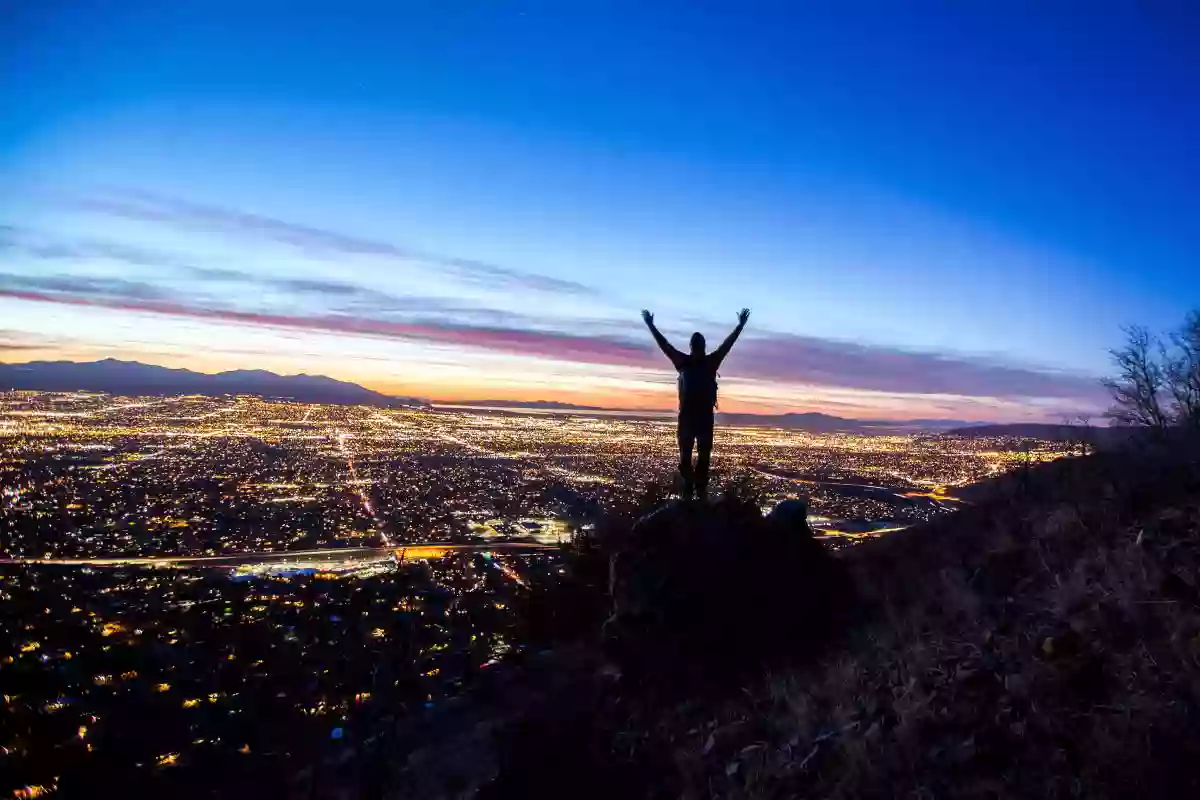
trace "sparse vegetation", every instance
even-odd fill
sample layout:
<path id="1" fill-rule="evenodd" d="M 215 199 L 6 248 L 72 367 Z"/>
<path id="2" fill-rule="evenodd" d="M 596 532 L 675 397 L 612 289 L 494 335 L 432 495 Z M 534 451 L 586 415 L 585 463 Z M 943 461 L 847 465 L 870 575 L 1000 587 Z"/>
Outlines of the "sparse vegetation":
<path id="1" fill-rule="evenodd" d="M 1110 351 L 1117 374 L 1103 382 L 1113 396 L 1114 404 L 1108 415 L 1116 424 L 1143 427 L 1161 431 L 1173 426 L 1200 428 L 1200 311 L 1192 311 L 1181 325 L 1164 339 L 1154 335 L 1141 325 L 1125 328 L 1126 342 L 1122 347 Z"/>
<path id="2" fill-rule="evenodd" d="M 735 686 L 673 692 L 609 677 L 590 660 L 583 672 L 528 701 L 517 715 L 492 727 L 490 780 L 476 772 L 483 797 L 796 797 L 1061 797 L 1192 796 L 1200 786 L 1194 766 L 1200 756 L 1200 509 L 1200 465 L 1195 448 L 1175 439 L 1169 447 L 1141 447 L 1055 462 L 993 485 L 989 496 L 959 514 L 845 551 L 840 556 L 859 590 L 864 612 L 840 639 L 814 657 L 764 668 Z M 776 615 L 823 614 L 830 609 L 811 606 L 763 610 Z"/>
<path id="3" fill-rule="evenodd" d="M 817 796 L 1046 797 L 1188 796 L 1197 790 L 1193 760 L 1200 755 L 1200 610 L 1197 580 L 1200 556 L 1200 468 L 1185 452 L 1147 451 L 1063 462 L 1041 468 L 1031 481 L 1007 483 L 994 498 L 951 519 L 869 544 L 847 555 L 860 590 L 870 595 L 874 620 L 855 633 L 851 645 L 806 668 L 777 673 L 726 707 L 715 728 L 727 739 L 729 759 L 720 765 L 692 746 L 690 762 L 716 790 L 708 796 L 745 797 Z M 738 731 L 755 728 L 754 739 Z"/>

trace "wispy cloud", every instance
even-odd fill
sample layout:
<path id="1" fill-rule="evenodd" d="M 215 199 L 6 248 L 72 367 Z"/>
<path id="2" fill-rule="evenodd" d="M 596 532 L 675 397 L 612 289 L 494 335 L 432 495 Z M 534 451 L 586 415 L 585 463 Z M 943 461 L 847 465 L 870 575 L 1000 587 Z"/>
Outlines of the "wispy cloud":
<path id="1" fill-rule="evenodd" d="M 245 279 L 247 275 L 244 271 L 232 268 L 208 266 L 188 266 L 185 271 L 192 277 L 207 281 L 240 281 Z"/>
<path id="2" fill-rule="evenodd" d="M 9 329 L 0 329 L 0 360 L 7 360 L 11 358 L 18 360 L 24 360 L 37 353 L 46 351 L 60 342 L 48 337 L 33 335 L 25 331 Z"/>
<path id="3" fill-rule="evenodd" d="M 1101 390 L 1095 377 L 1005 363 L 995 360 L 949 353 L 925 352 L 779 333 L 752 338 L 738 346 L 737 357 L 729 359 L 730 373 L 753 378 L 889 392 L 988 397 L 1057 397 L 1087 400 L 1099 398 Z"/>
<path id="4" fill-rule="evenodd" d="M 511 312 L 471 304 L 460 299 L 441 296 L 393 293 L 346 281 L 317 278 L 291 278 L 254 274 L 238 270 L 227 269 L 194 268 L 190 273 L 203 280 L 242 285 L 256 293 L 265 289 L 308 303 L 316 303 L 325 314 L 369 314 L 386 321 L 454 318 L 479 324 L 505 325 L 515 320 L 527 321 L 527 317 Z"/>
<path id="5" fill-rule="evenodd" d="M 0 253 L 26 257 L 42 261 L 77 262 L 83 260 L 97 260 L 112 261 L 139 267 L 157 268 L 192 269 L 190 262 L 173 254 L 160 250 L 104 239 L 56 234 L 20 226 L 0 224 Z"/>
<path id="6" fill-rule="evenodd" d="M 456 317 L 481 323 L 501 324 L 510 317 L 509 312 L 473 305 L 459 298 L 389 292 L 354 282 L 321 278 L 291 278 L 251 272 L 230 267 L 200 264 L 171 252 L 97 238 L 55 234 L 31 228 L 0 224 L 0 255 L 7 254 L 37 264 L 38 272 L 32 276 L 10 272 L 0 275 L 0 282 L 12 289 L 88 295 L 123 295 L 145 298 L 164 298 L 178 294 L 212 298 L 227 294 L 238 298 L 259 297 L 267 290 L 281 303 L 290 299 L 317 305 L 324 311 L 342 313 L 370 313 L 387 319 L 410 318 L 415 314 Z M 155 284 L 114 278 L 98 278 L 80 272 L 78 267 L 100 262 L 120 268 L 132 267 L 153 275 Z"/>
<path id="7" fill-rule="evenodd" d="M 36 351 L 45 349 L 45 345 L 22 340 L 18 338 L 11 337 L 4 332 L 0 330 L 0 353 L 22 353 L 32 351 Z"/>
<path id="8" fill-rule="evenodd" d="M 401 245 L 233 209 L 197 203 L 146 191 L 124 189 L 100 193 L 64 196 L 63 201 L 79 209 L 135 221 L 165 224 L 185 229 L 245 238 L 264 239 L 294 247 L 316 257 L 359 255 L 382 257 L 421 263 L 447 271 L 466 281 L 498 288 L 576 295 L 595 295 L 596 289 L 581 283 L 506 266 L 430 252 Z"/>
<path id="9" fill-rule="evenodd" d="M 508 353 L 576 362 L 616 365 L 648 365 L 650 352 L 645 346 L 630 342 L 542 331 L 473 326 L 438 322 L 398 322 L 342 315 L 304 316 L 246 311 L 190 305 L 185 302 L 114 296 L 108 293 L 90 294 L 69 291 L 10 289 L 0 279 L 0 298 L 158 314 L 236 324 L 399 339 L 443 345 L 463 346 Z"/>
<path id="10" fill-rule="evenodd" d="M 0 297 L 4 293 L 10 293 L 15 296 L 24 293 L 33 293 L 50 297 L 83 298 L 99 301 L 106 300 L 134 303 L 142 301 L 165 300 L 173 295 L 157 286 L 141 282 L 115 278 L 69 275 L 27 275 L 7 273 L 0 273 Z"/>

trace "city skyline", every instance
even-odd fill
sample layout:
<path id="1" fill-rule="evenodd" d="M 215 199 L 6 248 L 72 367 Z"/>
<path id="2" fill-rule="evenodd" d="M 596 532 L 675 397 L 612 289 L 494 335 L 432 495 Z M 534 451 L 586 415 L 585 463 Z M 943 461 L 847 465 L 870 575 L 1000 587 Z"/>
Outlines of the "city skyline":
<path id="1" fill-rule="evenodd" d="M 1023 15 L 941 7 L 939 18 L 880 11 L 865 16 L 814 10 L 719 19 L 678 9 L 598 15 L 531 4 L 506 9 L 438 10 L 413 6 L 365 15 L 297 13 L 282 31 L 272 14 L 215 3 L 188 12 L 136 4 L 102 15 L 95 9 L 23 9 L 1 35 L 7 93 L 25 99 L 0 125 L 0 361 L 121 358 L 206 372 L 243 368 L 324 374 L 386 393 L 442 400 L 549 400 L 616 408 L 665 409 L 674 401 L 674 377 L 637 319 L 647 306 L 677 346 L 696 328 L 719 342 L 743 305 L 755 312 L 721 377 L 721 409 L 764 413 L 815 411 L 855 418 L 1050 421 L 1107 405 L 1098 379 L 1122 323 L 1175 321 L 1199 286 L 1191 270 L 1200 240 L 1183 222 L 1199 209 L 1189 192 L 1200 167 L 1185 138 L 1200 109 L 1184 90 L 1198 75 L 1188 27 L 1167 13 L 1130 10 L 1091 17 L 1040 7 Z"/>

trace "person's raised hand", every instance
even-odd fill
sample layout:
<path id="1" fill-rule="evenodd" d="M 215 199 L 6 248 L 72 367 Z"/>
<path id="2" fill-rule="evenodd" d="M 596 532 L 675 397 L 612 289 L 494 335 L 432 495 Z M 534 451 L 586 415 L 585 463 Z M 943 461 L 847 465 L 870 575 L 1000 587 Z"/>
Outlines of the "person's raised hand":
<path id="1" fill-rule="evenodd" d="M 647 325 L 653 324 L 654 319 L 654 315 L 648 309 L 643 309 L 641 313 L 643 319 Z"/>
<path id="2" fill-rule="evenodd" d="M 751 311 L 747 308 L 743 308 L 738 314 L 738 320 L 740 325 L 745 325 L 748 319 Z"/>

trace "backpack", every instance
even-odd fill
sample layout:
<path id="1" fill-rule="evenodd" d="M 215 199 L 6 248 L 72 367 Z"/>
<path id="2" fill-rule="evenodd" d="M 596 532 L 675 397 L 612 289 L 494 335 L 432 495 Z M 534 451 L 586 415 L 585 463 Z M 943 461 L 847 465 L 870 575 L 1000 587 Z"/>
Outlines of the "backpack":
<path id="1" fill-rule="evenodd" d="M 703 361 L 697 361 L 687 364 L 678 372 L 678 388 L 680 408 L 704 409 L 717 407 L 717 394 L 718 390 L 717 373 Z"/>

